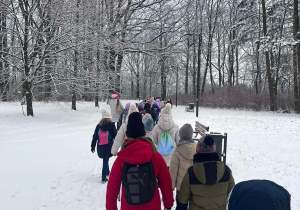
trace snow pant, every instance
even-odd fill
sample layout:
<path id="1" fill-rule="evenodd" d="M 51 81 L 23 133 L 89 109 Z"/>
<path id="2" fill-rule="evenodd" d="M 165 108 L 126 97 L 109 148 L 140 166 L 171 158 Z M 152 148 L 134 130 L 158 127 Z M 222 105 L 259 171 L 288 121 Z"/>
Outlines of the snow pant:
<path id="1" fill-rule="evenodd" d="M 102 179 L 105 179 L 108 174 L 109 176 L 109 158 L 103 158 L 103 162 L 102 173 Z"/>

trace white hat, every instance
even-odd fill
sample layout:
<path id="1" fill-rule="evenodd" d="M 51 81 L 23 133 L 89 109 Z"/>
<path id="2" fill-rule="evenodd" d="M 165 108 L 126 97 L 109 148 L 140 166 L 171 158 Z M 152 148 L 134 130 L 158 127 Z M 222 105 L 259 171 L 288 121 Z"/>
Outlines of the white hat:
<path id="1" fill-rule="evenodd" d="M 153 129 L 153 124 L 154 122 L 152 116 L 148 113 L 144 115 L 142 119 L 142 123 L 143 121 L 145 131 L 152 131 Z"/>
<path id="2" fill-rule="evenodd" d="M 167 114 L 171 115 L 171 104 L 169 103 L 167 103 L 165 107 L 161 110 L 161 114 Z"/>
<path id="3" fill-rule="evenodd" d="M 130 106 L 129 111 L 128 109 L 128 113 L 126 118 L 126 122 L 128 122 L 129 115 L 134 112 L 139 112 L 137 106 L 136 108 L 136 104 L 135 103 L 131 103 Z"/>
<path id="4" fill-rule="evenodd" d="M 143 116 L 142 120 L 143 124 L 145 122 L 150 118 L 152 118 L 152 116 L 148 113 L 147 113 Z"/>
<path id="5" fill-rule="evenodd" d="M 102 107 L 101 106 L 100 111 L 102 114 L 102 118 L 112 118 L 112 116 L 109 110 L 104 107 Z"/>

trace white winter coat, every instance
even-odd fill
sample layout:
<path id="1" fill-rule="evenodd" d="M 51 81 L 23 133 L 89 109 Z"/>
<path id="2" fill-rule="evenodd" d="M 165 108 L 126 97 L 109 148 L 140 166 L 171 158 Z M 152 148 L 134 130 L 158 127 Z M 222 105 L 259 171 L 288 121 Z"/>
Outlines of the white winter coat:
<path id="1" fill-rule="evenodd" d="M 127 124 L 127 122 L 123 123 L 118 131 L 116 136 L 112 147 L 111 152 L 114 155 L 116 155 L 119 149 L 122 145 L 124 142 L 126 138 Z"/>
<path id="2" fill-rule="evenodd" d="M 112 122 L 118 122 L 118 121 L 120 117 L 121 113 L 118 113 L 116 108 L 117 104 L 117 100 L 119 99 L 111 99 L 110 102 L 110 106 L 112 118 Z M 123 111 L 124 109 L 124 108 L 120 100 L 119 101 L 119 106 L 120 106 Z"/>
<path id="3" fill-rule="evenodd" d="M 157 145 L 160 139 L 162 132 L 167 131 L 169 132 L 174 142 L 174 151 L 176 147 L 176 146 L 179 142 L 179 129 L 178 125 L 174 122 L 171 115 L 167 114 L 162 114 L 159 119 L 158 123 L 154 126 L 154 128 L 152 132 L 152 138 L 153 142 Z M 168 167 L 169 167 L 172 155 L 173 154 L 170 154 L 166 155 L 162 155 Z"/>
<path id="4" fill-rule="evenodd" d="M 145 137 L 147 137 L 151 139 L 152 139 L 152 131 L 149 131 L 145 130 L 146 134 Z"/>

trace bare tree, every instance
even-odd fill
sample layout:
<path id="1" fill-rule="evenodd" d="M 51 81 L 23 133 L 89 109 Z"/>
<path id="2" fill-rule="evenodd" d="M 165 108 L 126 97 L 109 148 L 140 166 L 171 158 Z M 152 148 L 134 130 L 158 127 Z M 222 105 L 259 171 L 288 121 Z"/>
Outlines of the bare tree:
<path id="1" fill-rule="evenodd" d="M 299 40 L 300 42 L 299 25 L 299 17 L 298 4 L 298 0 L 294 0 L 294 4 L 293 23 L 293 35 L 294 39 L 297 43 L 293 46 L 293 65 L 294 85 L 294 97 L 295 111 L 298 113 L 300 113 L 300 45 Z"/>

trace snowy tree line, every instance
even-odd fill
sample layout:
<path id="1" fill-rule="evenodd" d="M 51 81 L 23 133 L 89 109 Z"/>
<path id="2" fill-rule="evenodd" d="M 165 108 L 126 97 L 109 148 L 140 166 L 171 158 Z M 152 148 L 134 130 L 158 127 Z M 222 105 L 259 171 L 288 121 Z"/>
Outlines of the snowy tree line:
<path id="1" fill-rule="evenodd" d="M 76 110 L 76 100 L 93 100 L 98 107 L 98 100 L 105 100 L 113 90 L 117 90 L 125 98 L 144 98 L 149 94 L 165 98 L 174 96 L 177 78 L 181 103 L 196 101 L 197 83 L 197 72 L 199 68 L 199 82 L 200 104 L 210 106 L 263 109 L 276 110 L 280 108 L 300 112 L 300 57 L 298 0 L 160 0 L 2 0 L 0 4 L 0 94 L 2 101 L 15 100 L 25 100 L 27 107 L 27 115 L 33 115 L 32 101 L 68 100 L 72 102 L 72 109 Z"/>

